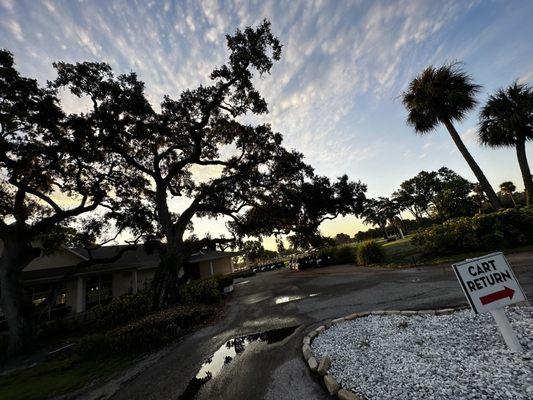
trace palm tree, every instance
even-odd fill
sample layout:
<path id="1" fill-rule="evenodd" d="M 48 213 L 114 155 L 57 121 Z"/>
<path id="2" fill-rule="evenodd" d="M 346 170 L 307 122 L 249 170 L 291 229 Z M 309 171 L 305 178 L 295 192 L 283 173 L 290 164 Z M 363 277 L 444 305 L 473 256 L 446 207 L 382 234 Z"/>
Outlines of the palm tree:
<path id="1" fill-rule="evenodd" d="M 457 147 L 467 162 L 487 196 L 493 208 L 497 210 L 502 206 L 496 194 L 482 171 L 464 144 L 454 126 L 452 122 L 463 120 L 468 110 L 472 109 L 477 103 L 475 96 L 480 91 L 480 86 L 473 83 L 471 77 L 462 70 L 457 63 L 442 66 L 438 68 L 431 66 L 427 68 L 411 82 L 406 92 L 402 93 L 402 101 L 408 112 L 407 122 L 414 127 L 416 132 L 420 134 L 425 134 L 435 129 L 439 123 L 443 124 L 447 129 Z"/>
<path id="2" fill-rule="evenodd" d="M 533 89 L 527 85 L 515 83 L 504 90 L 502 88 L 488 98 L 487 104 L 483 108 L 480 114 L 480 123 L 479 136 L 481 143 L 493 147 L 509 147 L 513 145 L 516 149 L 517 157 L 523 180 L 526 194 L 526 205 L 533 205 L 533 181 L 527 159 L 525 145 L 526 141 L 533 140 Z"/>
<path id="3" fill-rule="evenodd" d="M 514 207 L 516 208 L 517 205 L 515 200 L 513 196 L 513 194 L 516 190 L 516 186 L 510 181 L 505 181 L 500 184 L 500 191 L 503 195 L 507 195 L 510 197 Z"/>

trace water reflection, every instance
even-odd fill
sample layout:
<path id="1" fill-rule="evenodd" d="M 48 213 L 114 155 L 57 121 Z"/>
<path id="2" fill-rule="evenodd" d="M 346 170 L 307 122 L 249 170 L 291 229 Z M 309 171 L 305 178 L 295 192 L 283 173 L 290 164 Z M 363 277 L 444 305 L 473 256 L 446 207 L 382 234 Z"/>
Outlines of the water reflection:
<path id="1" fill-rule="evenodd" d="M 226 364 L 230 364 L 235 358 L 239 354 L 245 351 L 248 345 L 255 342 L 270 344 L 279 342 L 294 333 L 298 326 L 290 326 L 292 327 L 281 328 L 234 338 L 229 340 L 223 345 L 211 356 L 204 362 L 196 375 L 190 382 L 183 394 L 179 398 L 179 400 L 185 400 L 194 399 L 201 387 L 207 382 L 218 375 Z"/>
<path id="2" fill-rule="evenodd" d="M 285 303 L 302 299 L 306 297 L 307 296 L 301 295 L 293 295 L 291 296 L 281 296 L 276 298 L 275 300 L 275 304 L 281 304 Z M 308 297 L 314 297 L 319 295 L 319 293 L 313 293 L 308 295 Z"/>

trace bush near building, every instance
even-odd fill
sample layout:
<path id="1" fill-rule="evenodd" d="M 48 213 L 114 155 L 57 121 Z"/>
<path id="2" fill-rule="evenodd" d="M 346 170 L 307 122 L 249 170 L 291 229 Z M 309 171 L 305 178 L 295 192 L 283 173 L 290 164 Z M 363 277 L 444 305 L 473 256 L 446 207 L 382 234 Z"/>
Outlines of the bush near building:
<path id="1" fill-rule="evenodd" d="M 426 254 L 437 255 L 448 255 L 453 253 L 480 250 L 496 250 L 533 244 L 533 207 L 517 209 L 506 209 L 489 214 L 478 215 L 471 217 L 462 217 L 449 220 L 443 223 L 419 230 L 414 234 L 411 240 L 413 244 L 420 246 Z"/>
<path id="2" fill-rule="evenodd" d="M 217 308 L 213 306 L 203 305 L 177 306 L 155 312 L 135 321 L 106 332 L 98 333 L 84 337 L 77 346 L 76 352 L 82 359 L 100 359 L 135 354 L 151 350 L 167 344 L 183 335 L 195 327 L 204 323 L 216 313 Z"/>

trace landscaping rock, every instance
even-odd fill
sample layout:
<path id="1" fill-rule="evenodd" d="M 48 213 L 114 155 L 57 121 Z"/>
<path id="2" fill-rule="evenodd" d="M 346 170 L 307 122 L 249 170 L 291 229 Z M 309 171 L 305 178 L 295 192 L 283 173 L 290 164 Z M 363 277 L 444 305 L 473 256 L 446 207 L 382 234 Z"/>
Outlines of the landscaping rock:
<path id="1" fill-rule="evenodd" d="M 422 315 L 434 315 L 436 314 L 436 310 L 422 310 L 417 312 L 419 313 L 417 314 Z"/>
<path id="2" fill-rule="evenodd" d="M 304 346 L 305 344 L 310 345 L 311 341 L 310 337 L 308 336 L 307 336 L 303 338 L 303 342 Z"/>
<path id="3" fill-rule="evenodd" d="M 377 311 L 373 311 L 369 314 L 374 315 L 384 315 L 386 312 L 383 310 L 375 310 Z"/>
<path id="4" fill-rule="evenodd" d="M 336 395 L 340 388 L 340 386 L 332 375 L 327 375 L 325 376 L 324 377 L 324 383 L 330 395 Z"/>
<path id="5" fill-rule="evenodd" d="M 340 318 L 334 319 L 331 321 L 332 326 L 333 325 L 334 325 L 341 322 L 345 321 L 345 318 L 343 317 Z"/>
<path id="6" fill-rule="evenodd" d="M 316 331 L 318 335 L 319 334 L 325 330 L 327 328 L 323 325 L 315 329 L 315 333 Z"/>
<path id="7" fill-rule="evenodd" d="M 409 310 L 405 310 L 400 312 L 401 315 L 415 315 L 419 313 L 416 311 Z"/>
<path id="8" fill-rule="evenodd" d="M 302 347 L 302 350 L 303 356 L 306 361 L 311 357 L 312 357 L 312 354 L 310 346 L 306 344 L 305 343 Z"/>
<path id="9" fill-rule="evenodd" d="M 318 369 L 318 364 L 315 358 L 313 357 L 311 357 L 307 360 L 309 368 L 313 371 L 316 371 L 317 367 Z"/>
<path id="10" fill-rule="evenodd" d="M 396 315 L 384 316 L 372 315 L 337 324 L 313 340 L 311 348 L 314 357 L 319 360 L 327 356 L 333 360 L 324 381 L 330 375 L 346 389 L 357 390 L 356 396 L 369 400 L 395 400 L 404 397 L 409 392 L 409 400 L 445 400 L 454 399 L 477 400 L 533 400 L 533 376 L 531 372 L 533 355 L 532 307 L 508 307 L 506 313 L 520 342 L 524 348 L 524 353 L 518 355 L 509 351 L 490 314 L 474 314 L 471 310 L 456 311 L 449 314 L 434 315 L 436 310 L 425 310 L 423 315 Z M 355 399 L 339 389 L 338 398 Z"/>
<path id="11" fill-rule="evenodd" d="M 318 332 L 315 330 L 312 331 L 308 334 L 310 335 L 308 335 L 311 341 L 318 335 Z"/>
<path id="12" fill-rule="evenodd" d="M 318 373 L 323 376 L 327 374 L 328 370 L 331 365 L 331 359 L 327 356 L 326 356 L 321 359 L 319 364 L 317 370 Z"/>
<path id="13" fill-rule="evenodd" d="M 360 397 L 358 396 L 354 393 L 350 391 L 344 389 L 340 389 L 337 394 L 339 400 L 360 400 Z"/>
<path id="14" fill-rule="evenodd" d="M 452 308 L 448 308 L 446 309 L 442 309 L 436 310 L 436 315 L 448 315 L 453 313 L 456 311 Z"/>
<path id="15" fill-rule="evenodd" d="M 385 311 L 385 314 L 388 315 L 393 315 L 398 314 L 401 312 L 398 310 L 389 310 Z"/>
<path id="16" fill-rule="evenodd" d="M 365 317 L 371 314 L 368 312 L 358 312 L 349 315 L 343 318 L 348 321 L 358 318 Z"/>

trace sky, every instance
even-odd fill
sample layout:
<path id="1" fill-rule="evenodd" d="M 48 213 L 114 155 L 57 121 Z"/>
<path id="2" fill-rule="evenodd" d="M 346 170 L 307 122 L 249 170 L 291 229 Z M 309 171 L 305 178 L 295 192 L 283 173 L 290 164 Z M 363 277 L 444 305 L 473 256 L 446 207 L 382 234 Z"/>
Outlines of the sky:
<path id="1" fill-rule="evenodd" d="M 282 57 L 269 75 L 255 81 L 269 104 L 269 114 L 262 119 L 284 135 L 286 145 L 302 152 L 318 173 L 333 179 L 343 174 L 367 184 L 369 197 L 390 195 L 405 180 L 424 170 L 435 170 L 445 165 L 474 182 L 474 176 L 443 127 L 420 137 L 405 123 L 406 113 L 399 96 L 414 76 L 427 66 L 459 61 L 483 89 L 478 98 L 482 104 L 490 93 L 517 80 L 533 85 L 533 0 L 483 1 L 454 0 L 370 1 L 306 1 L 302 0 L 282 1 L 107 1 L 0 0 L 0 47 L 13 51 L 20 72 L 42 82 L 55 77 L 51 62 L 106 61 L 118 73 L 135 71 L 146 84 L 149 99 L 156 106 L 166 94 L 176 98 L 182 90 L 206 83 L 210 71 L 226 61 L 225 34 L 267 18 L 283 45 Z M 503 181 L 512 180 L 521 191 L 523 186 L 513 149 L 491 149 L 480 146 L 476 140 L 478 110 L 473 110 L 464 121 L 456 126 L 467 146 L 495 188 Z M 366 227 L 353 216 L 325 222 L 320 228 L 327 236 L 343 232 L 351 235 Z M 194 224 L 197 235 L 224 231 L 224 221 L 200 220 Z M 64 104 L 67 109 L 80 110 L 87 105 L 65 95 Z M 533 144 L 526 149 L 532 161 Z"/>

